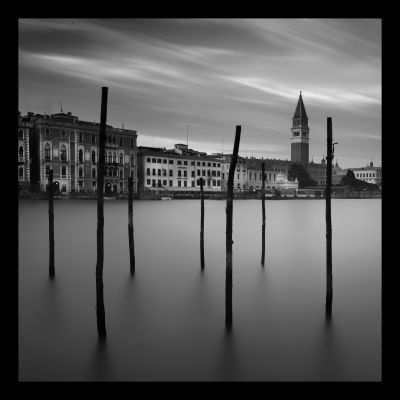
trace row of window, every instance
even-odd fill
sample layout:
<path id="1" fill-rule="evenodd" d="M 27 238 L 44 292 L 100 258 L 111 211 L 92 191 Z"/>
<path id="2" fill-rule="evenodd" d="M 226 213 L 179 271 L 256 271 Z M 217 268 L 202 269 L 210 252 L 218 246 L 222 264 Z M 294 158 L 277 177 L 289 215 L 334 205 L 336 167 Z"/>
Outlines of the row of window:
<path id="1" fill-rule="evenodd" d="M 201 170 L 197 170 L 197 176 L 211 176 L 220 177 L 220 171 Z M 158 169 L 153 168 L 151 173 L 151 168 L 147 168 L 146 173 L 148 175 L 168 176 L 167 175 L 167 170 L 163 169 L 164 170 Z M 187 170 L 178 170 L 177 172 L 178 174 L 178 178 L 182 176 L 187 177 Z M 169 170 L 169 176 L 172 177 L 174 176 L 174 172 L 173 170 Z M 195 171 L 191 171 L 191 177 L 195 177 Z"/>
<path id="2" fill-rule="evenodd" d="M 356 173 L 356 177 L 368 178 L 369 177 L 371 178 L 380 177 L 380 173 L 376 173 L 374 172 L 372 173 Z"/>
<path id="3" fill-rule="evenodd" d="M 172 180 L 166 181 L 168 180 L 163 180 L 147 179 L 146 184 L 154 187 L 158 186 L 159 187 L 164 186 L 168 186 L 172 187 L 173 186 L 173 182 Z M 206 186 L 211 186 L 215 187 L 221 185 L 221 181 L 219 180 L 210 180 L 205 183 Z M 190 181 L 191 185 L 191 187 L 195 187 L 195 182 L 198 187 L 199 185 L 200 187 L 200 179 L 196 181 L 196 183 L 194 180 Z M 188 185 L 188 181 L 183 181 L 183 187 L 187 187 Z M 182 181 L 178 180 L 178 187 L 182 187 Z"/>
<path id="4" fill-rule="evenodd" d="M 153 163 L 174 164 L 174 160 L 170 159 L 169 159 L 167 163 L 167 159 L 155 158 L 146 157 L 146 162 L 151 163 Z M 218 168 L 220 167 L 220 163 L 203 162 L 197 161 L 197 166 L 205 166 Z M 189 161 L 185 160 L 177 160 L 177 165 L 188 165 Z M 190 166 L 196 166 L 195 161 L 190 161 Z"/>
<path id="5" fill-rule="evenodd" d="M 119 146 L 123 146 L 123 137 L 118 137 L 118 138 L 114 135 L 107 135 L 106 138 L 106 143 L 110 143 L 117 144 L 117 140 L 119 145 Z M 61 139 L 64 140 L 69 140 L 70 138 L 69 132 L 62 130 L 61 133 Z M 98 141 L 98 135 L 92 133 L 91 136 L 91 143 L 95 145 Z M 83 144 L 84 138 L 84 133 L 82 132 L 78 132 L 78 141 Z M 44 136 L 47 139 L 51 138 L 50 137 L 50 130 L 46 128 Z M 130 138 L 130 147 L 134 148 L 134 138 Z M 22 140 L 23 134 L 22 130 L 19 131 L 19 136 Z"/>

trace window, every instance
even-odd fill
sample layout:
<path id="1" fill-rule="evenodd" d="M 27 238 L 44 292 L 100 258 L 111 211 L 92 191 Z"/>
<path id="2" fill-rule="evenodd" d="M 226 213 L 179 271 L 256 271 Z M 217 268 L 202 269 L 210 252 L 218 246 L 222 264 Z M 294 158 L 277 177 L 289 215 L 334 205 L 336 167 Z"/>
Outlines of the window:
<path id="1" fill-rule="evenodd" d="M 119 158 L 119 162 L 122 166 L 123 162 L 123 153 L 120 153 Z"/>
<path id="2" fill-rule="evenodd" d="M 147 175 L 148 175 L 152 174 L 150 172 L 150 168 L 147 168 L 147 173 L 146 171 Z"/>
<path id="3" fill-rule="evenodd" d="M 23 148 L 24 147 L 20 146 L 18 152 L 19 158 L 22 159 L 23 157 Z"/>
<path id="4" fill-rule="evenodd" d="M 163 185 L 166 186 L 167 184 L 167 180 L 163 180 Z"/>
<path id="5" fill-rule="evenodd" d="M 169 176 L 172 177 L 173 175 L 173 170 L 169 170 Z"/>
<path id="6" fill-rule="evenodd" d="M 114 134 L 112 137 L 112 143 L 115 144 L 116 144 L 116 137 Z"/>
<path id="7" fill-rule="evenodd" d="M 61 139 L 64 140 L 66 139 L 66 135 L 65 131 L 62 131 L 61 134 Z"/>
<path id="8" fill-rule="evenodd" d="M 118 171 L 118 169 L 117 168 L 113 168 L 113 176 L 116 177 L 117 177 Z"/>
<path id="9" fill-rule="evenodd" d="M 221 185 L 220 180 L 217 180 L 217 186 L 220 186 Z"/>
<path id="10" fill-rule="evenodd" d="M 181 177 L 181 172 L 183 171 L 179 170 L 178 171 L 178 177 Z"/>
<path id="11" fill-rule="evenodd" d="M 79 171 L 79 177 L 83 177 L 83 170 L 80 166 Z"/>
<path id="12" fill-rule="evenodd" d="M 78 155 L 78 159 L 79 163 L 83 163 L 83 150 L 81 149 L 79 149 Z"/>
<path id="13" fill-rule="evenodd" d="M 146 162 L 151 162 L 151 160 L 148 156 L 146 159 Z"/>
<path id="14" fill-rule="evenodd" d="M 173 160 L 169 160 L 169 164 L 173 164 L 175 162 Z"/>
<path id="15" fill-rule="evenodd" d="M 92 158 L 91 156 L 92 159 L 92 163 L 96 163 L 96 154 L 94 150 L 92 152 Z"/>
<path id="16" fill-rule="evenodd" d="M 191 166 L 194 166 L 195 164 L 195 162 L 193 161 L 191 161 Z"/>
<path id="17" fill-rule="evenodd" d="M 195 181 L 191 181 L 191 186 L 194 187 L 195 185 Z"/>
<path id="18" fill-rule="evenodd" d="M 217 171 L 217 177 L 220 177 L 220 171 Z"/>
<path id="19" fill-rule="evenodd" d="M 112 154 L 110 151 L 108 154 L 108 162 L 111 163 L 112 161 Z"/>
<path id="20" fill-rule="evenodd" d="M 152 179 L 152 185 L 154 188 L 156 184 L 156 180 L 154 179 Z"/>
<path id="21" fill-rule="evenodd" d="M 200 170 L 197 170 L 197 176 L 200 176 L 201 172 Z"/>
<path id="22" fill-rule="evenodd" d="M 206 171 L 204 170 L 202 170 L 202 176 L 205 176 L 206 175 Z"/>
<path id="23" fill-rule="evenodd" d="M 161 180 L 158 180 L 158 187 L 161 187 Z"/>
<path id="24" fill-rule="evenodd" d="M 186 161 L 184 161 L 184 165 L 188 165 L 188 162 Z"/>
<path id="25" fill-rule="evenodd" d="M 94 144 L 96 143 L 96 135 L 94 134 L 92 134 L 91 139 L 92 137 L 91 143 Z"/>
<path id="26" fill-rule="evenodd" d="M 49 175 L 50 170 L 50 166 L 48 165 L 46 165 L 45 170 L 45 174 L 47 178 Z"/>
<path id="27" fill-rule="evenodd" d="M 151 184 L 151 180 L 149 179 L 147 179 L 146 182 L 147 185 L 150 185 Z"/>
<path id="28" fill-rule="evenodd" d="M 83 142 L 83 132 L 79 132 L 79 142 Z"/>
<path id="29" fill-rule="evenodd" d="M 20 180 L 24 179 L 23 178 L 23 168 L 21 167 L 19 167 L 18 174 Z"/>
<path id="30" fill-rule="evenodd" d="M 158 169 L 157 172 L 158 172 L 158 176 L 161 176 L 161 169 Z"/>
<path id="31" fill-rule="evenodd" d="M 216 163 L 213 163 L 212 166 L 215 167 L 216 167 Z"/>
<path id="32" fill-rule="evenodd" d="M 165 159 L 163 159 L 163 163 L 166 164 L 167 162 L 167 160 Z"/>
<path id="33" fill-rule="evenodd" d="M 66 168 L 64 165 L 61 169 L 61 174 L 64 179 L 66 176 Z"/>
<path id="34" fill-rule="evenodd" d="M 181 187 L 181 181 L 178 181 L 178 187 Z"/>
<path id="35" fill-rule="evenodd" d="M 181 160 L 178 160 L 177 163 L 179 165 L 183 164 L 182 163 Z"/>
<path id="36" fill-rule="evenodd" d="M 133 149 L 134 145 L 134 141 L 132 137 L 130 140 L 130 147 L 132 147 Z"/>
<path id="37" fill-rule="evenodd" d="M 184 181 L 184 187 L 187 187 L 187 181 Z"/>
<path id="38" fill-rule="evenodd" d="M 191 171 L 191 177 L 195 177 L 195 171 L 193 171 L 195 170 Z"/>
<path id="39" fill-rule="evenodd" d="M 187 177 L 187 170 L 182 171 L 184 172 L 184 177 Z"/>
<path id="40" fill-rule="evenodd" d="M 173 187 L 171 186 L 173 186 L 173 181 L 171 180 L 169 180 L 169 186 Z"/>
<path id="41" fill-rule="evenodd" d="M 156 163 L 156 158 L 152 158 L 152 163 Z"/>
<path id="42" fill-rule="evenodd" d="M 96 189 L 96 181 L 92 181 L 92 186 L 94 192 Z"/>
<path id="43" fill-rule="evenodd" d="M 116 152 L 114 152 L 113 155 L 113 163 L 116 163 Z"/>
<path id="44" fill-rule="evenodd" d="M 200 166 L 202 164 L 199 162 L 197 162 L 197 166 Z"/>
<path id="45" fill-rule="evenodd" d="M 166 176 L 167 174 L 167 172 L 164 168 L 163 170 L 163 176 Z"/>
<path id="46" fill-rule="evenodd" d="M 66 161 L 67 157 L 66 153 L 67 151 L 66 152 L 66 147 L 67 146 L 63 145 L 61 147 L 61 161 Z"/>
<path id="47" fill-rule="evenodd" d="M 120 169 L 119 172 L 119 178 L 122 179 L 123 179 L 123 169 Z"/>
<path id="48" fill-rule="evenodd" d="M 123 138 L 121 137 L 119 137 L 119 146 L 123 146 Z"/>
<path id="49" fill-rule="evenodd" d="M 130 175 L 133 179 L 134 175 L 134 171 L 132 169 Z"/>
<path id="50" fill-rule="evenodd" d="M 216 180 L 212 180 L 212 185 L 215 186 L 216 186 Z"/>
<path id="51" fill-rule="evenodd" d="M 152 170 L 152 175 L 156 175 L 156 170 L 154 167 Z"/>
<path id="52" fill-rule="evenodd" d="M 207 165 L 209 167 L 211 167 L 211 162 L 208 162 Z"/>
<path id="53" fill-rule="evenodd" d="M 218 163 L 217 165 L 218 169 L 220 167 L 220 163 Z"/>
<path id="54" fill-rule="evenodd" d="M 21 128 L 18 133 L 18 139 L 21 139 L 22 141 L 24 134 L 23 136 L 23 131 Z"/>
<path id="55" fill-rule="evenodd" d="M 157 163 L 161 163 L 162 162 L 161 159 L 157 159 Z"/>
<path id="56" fill-rule="evenodd" d="M 130 157 L 130 162 L 131 166 L 134 166 L 134 154 L 132 153 Z"/>
<path id="57" fill-rule="evenodd" d="M 95 178 L 96 176 L 96 170 L 94 167 L 92 170 L 92 177 Z"/>

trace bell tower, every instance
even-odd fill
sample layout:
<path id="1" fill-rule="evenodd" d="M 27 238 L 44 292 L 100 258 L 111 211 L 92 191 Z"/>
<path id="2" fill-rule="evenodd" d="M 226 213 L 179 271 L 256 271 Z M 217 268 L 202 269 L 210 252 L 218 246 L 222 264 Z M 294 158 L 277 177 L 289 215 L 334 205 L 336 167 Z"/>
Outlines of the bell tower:
<path id="1" fill-rule="evenodd" d="M 304 105 L 301 92 L 300 90 L 300 95 L 298 101 L 292 120 L 292 126 L 291 130 L 292 134 L 291 141 L 291 161 L 304 164 L 307 168 L 309 160 L 309 134 L 308 119 Z"/>

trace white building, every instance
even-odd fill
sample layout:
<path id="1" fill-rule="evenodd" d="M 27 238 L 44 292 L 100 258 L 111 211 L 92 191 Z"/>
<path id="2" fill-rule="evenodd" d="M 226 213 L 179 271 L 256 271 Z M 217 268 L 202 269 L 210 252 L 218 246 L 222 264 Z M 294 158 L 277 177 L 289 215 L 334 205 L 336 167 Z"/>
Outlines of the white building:
<path id="1" fill-rule="evenodd" d="M 370 183 L 378 185 L 381 189 L 382 185 L 382 168 L 380 167 L 375 167 L 373 166 L 373 162 L 371 160 L 370 164 L 365 167 L 357 168 L 350 168 L 354 173 L 356 179 L 357 179 Z"/>

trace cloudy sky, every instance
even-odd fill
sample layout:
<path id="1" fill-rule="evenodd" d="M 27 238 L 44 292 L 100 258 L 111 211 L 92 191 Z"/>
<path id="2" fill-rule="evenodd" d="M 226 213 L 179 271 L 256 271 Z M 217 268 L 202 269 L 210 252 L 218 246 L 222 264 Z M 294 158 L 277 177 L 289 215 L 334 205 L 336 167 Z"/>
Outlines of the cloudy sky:
<path id="1" fill-rule="evenodd" d="M 107 124 L 138 131 L 138 145 L 170 148 L 176 143 L 186 143 L 188 128 L 190 148 L 208 152 L 232 152 L 236 124 L 243 126 L 239 155 L 269 158 L 290 159 L 291 120 L 301 91 L 309 119 L 310 133 L 310 158 L 318 163 L 326 152 L 326 118 L 332 116 L 336 156 L 342 168 L 364 166 L 372 160 L 376 166 L 381 166 L 381 19 L 195 19 L 19 19 L 19 110 L 23 113 L 55 113 L 60 111 L 60 101 L 64 112 L 70 112 L 83 120 L 100 122 L 101 86 L 109 87 Z"/>

